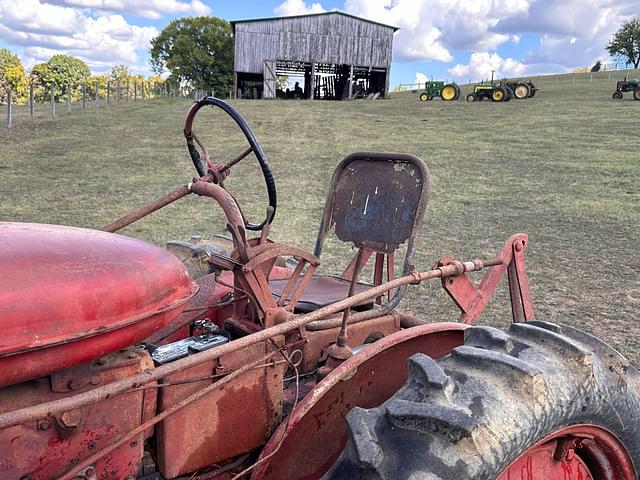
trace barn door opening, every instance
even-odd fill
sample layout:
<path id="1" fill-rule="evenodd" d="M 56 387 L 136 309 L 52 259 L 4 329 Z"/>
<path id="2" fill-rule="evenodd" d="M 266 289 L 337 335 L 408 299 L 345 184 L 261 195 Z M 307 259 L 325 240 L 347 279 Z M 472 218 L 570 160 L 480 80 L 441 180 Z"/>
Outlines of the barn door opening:
<path id="1" fill-rule="evenodd" d="M 272 60 L 265 60 L 263 68 L 264 88 L 263 94 L 265 99 L 271 99 L 276 98 L 276 62 Z"/>

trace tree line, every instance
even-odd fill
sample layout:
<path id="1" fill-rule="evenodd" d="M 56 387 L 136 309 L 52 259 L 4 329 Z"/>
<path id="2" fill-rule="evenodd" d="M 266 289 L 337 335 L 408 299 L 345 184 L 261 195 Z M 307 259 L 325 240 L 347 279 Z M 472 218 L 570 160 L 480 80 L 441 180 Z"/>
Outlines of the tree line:
<path id="1" fill-rule="evenodd" d="M 60 54 L 53 55 L 47 62 L 36 64 L 29 72 L 24 68 L 19 57 L 8 49 L 0 48 L 0 102 L 6 102 L 9 89 L 12 93 L 12 100 L 16 103 L 27 103 L 29 99 L 29 86 L 33 85 L 34 102 L 47 101 L 51 99 L 51 88 L 53 87 L 55 102 L 70 97 L 71 101 L 78 101 L 83 97 L 83 92 L 79 85 L 86 84 L 86 94 L 90 97 L 96 97 L 96 86 L 100 92 L 105 92 L 110 81 L 112 85 L 118 83 L 122 86 L 136 82 L 140 83 L 144 81 L 159 85 L 166 81 L 160 76 L 145 77 L 141 75 L 131 74 L 125 65 L 115 65 L 109 74 L 92 75 L 88 65 L 83 61 L 70 55 Z"/>

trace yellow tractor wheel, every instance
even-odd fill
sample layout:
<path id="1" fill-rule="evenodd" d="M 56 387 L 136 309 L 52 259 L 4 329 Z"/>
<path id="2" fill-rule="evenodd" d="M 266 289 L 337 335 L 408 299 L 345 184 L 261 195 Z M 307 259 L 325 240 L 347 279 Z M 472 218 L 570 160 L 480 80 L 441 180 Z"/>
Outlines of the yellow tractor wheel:
<path id="1" fill-rule="evenodd" d="M 459 90 L 456 85 L 450 84 L 448 84 L 443 87 L 441 91 L 441 96 L 442 100 L 447 101 L 451 101 L 456 100 L 459 96 Z"/>
<path id="2" fill-rule="evenodd" d="M 492 93 L 491 97 L 494 102 L 500 102 L 504 101 L 505 97 L 505 93 L 503 89 L 499 88 L 496 88 Z"/>

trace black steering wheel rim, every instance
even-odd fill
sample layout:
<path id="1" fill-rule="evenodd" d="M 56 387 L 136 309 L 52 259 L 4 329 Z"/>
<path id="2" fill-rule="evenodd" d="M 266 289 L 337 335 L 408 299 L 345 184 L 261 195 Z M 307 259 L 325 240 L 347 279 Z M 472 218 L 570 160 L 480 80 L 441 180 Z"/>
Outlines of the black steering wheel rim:
<path id="1" fill-rule="evenodd" d="M 245 228 L 248 230 L 257 231 L 262 230 L 264 226 L 272 221 L 275 215 L 277 203 L 277 196 L 275 182 L 266 156 L 261 146 L 258 142 L 250 126 L 238 111 L 233 107 L 224 101 L 214 97 L 204 97 L 194 103 L 189 112 L 186 119 L 184 133 L 187 140 L 187 145 L 190 156 L 198 173 L 201 177 L 207 175 L 208 171 L 208 166 L 204 164 L 196 147 L 193 142 L 193 133 L 192 129 L 193 121 L 197 113 L 202 107 L 207 106 L 217 107 L 221 109 L 234 120 L 246 138 L 260 166 L 264 179 L 267 191 L 269 206 L 273 209 L 270 215 L 262 222 L 258 224 L 248 222 L 245 218 Z"/>

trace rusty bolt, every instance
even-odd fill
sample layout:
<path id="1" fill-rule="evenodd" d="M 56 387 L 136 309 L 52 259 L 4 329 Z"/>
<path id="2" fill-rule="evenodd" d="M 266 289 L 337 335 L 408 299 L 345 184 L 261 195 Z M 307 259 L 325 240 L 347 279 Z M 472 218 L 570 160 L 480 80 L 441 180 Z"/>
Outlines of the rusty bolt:
<path id="1" fill-rule="evenodd" d="M 523 250 L 524 246 L 524 241 L 519 241 L 515 243 L 515 250 L 518 251 L 518 252 Z"/>
<path id="2" fill-rule="evenodd" d="M 132 447 L 136 447 L 138 443 L 136 442 L 138 441 L 134 440 L 130 442 L 130 446 Z"/>
<path id="3" fill-rule="evenodd" d="M 83 383 L 78 379 L 72 379 L 68 384 L 69 389 L 74 390 L 76 390 L 82 387 L 83 385 Z"/>
<path id="4" fill-rule="evenodd" d="M 82 412 L 78 409 L 73 409 L 75 410 L 66 411 L 61 414 L 59 420 L 62 425 L 67 428 L 74 428 L 80 425 L 82 418 Z"/>
<path id="5" fill-rule="evenodd" d="M 49 429 L 51 425 L 49 421 L 45 419 L 46 420 L 40 420 L 37 425 L 37 429 L 42 431 L 47 430 Z"/>
<path id="6" fill-rule="evenodd" d="M 88 445 L 88 449 L 91 450 L 95 449 L 96 447 L 96 443 L 94 441 L 90 441 Z"/>

